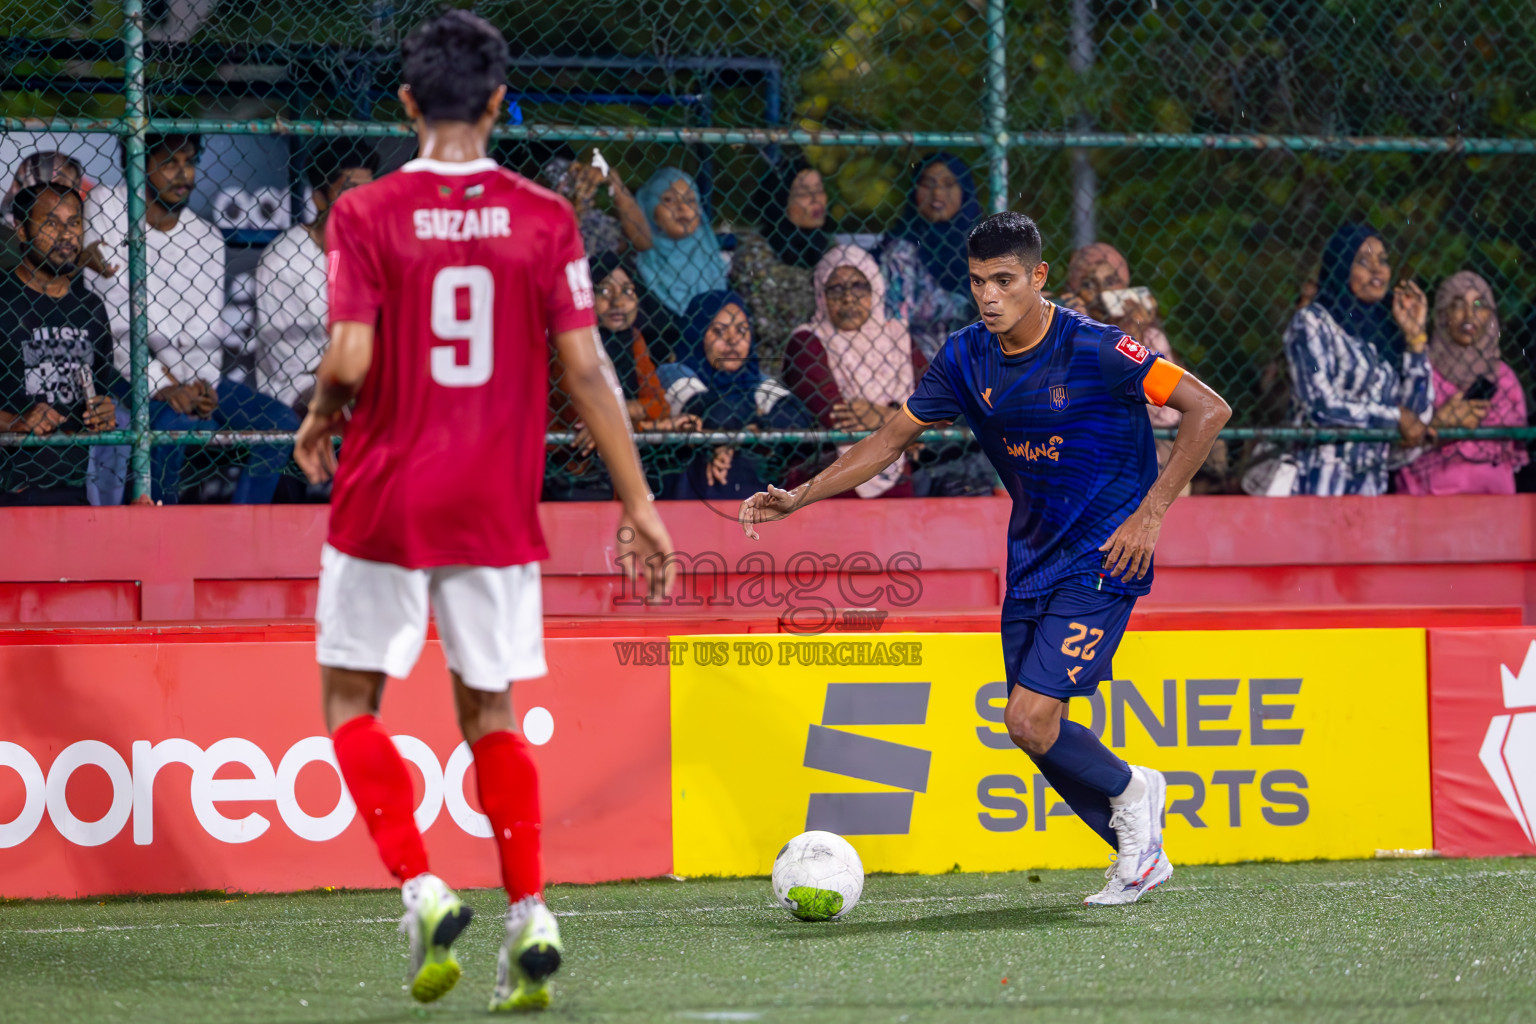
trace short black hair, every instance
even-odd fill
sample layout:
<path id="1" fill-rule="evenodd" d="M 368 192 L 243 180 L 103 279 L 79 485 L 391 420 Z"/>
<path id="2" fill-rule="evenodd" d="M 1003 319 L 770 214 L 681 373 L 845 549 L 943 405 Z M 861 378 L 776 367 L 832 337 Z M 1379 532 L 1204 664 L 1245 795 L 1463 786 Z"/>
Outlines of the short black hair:
<path id="1" fill-rule="evenodd" d="M 201 154 L 203 141 L 200 134 L 148 134 L 145 138 L 145 151 L 147 159 L 159 150 L 173 154 L 189 146 L 194 150 L 194 160 Z M 126 138 L 120 142 L 120 166 L 127 168 L 127 155 Z"/>
<path id="2" fill-rule="evenodd" d="M 503 35 L 490 23 L 466 10 L 450 9 L 422 23 L 403 40 L 401 76 L 426 121 L 475 122 L 482 116 L 495 90 L 505 84 L 509 52 Z"/>
<path id="3" fill-rule="evenodd" d="M 20 189 L 11 200 L 11 212 L 18 231 L 25 229 L 30 230 L 30 218 L 41 197 L 51 193 L 63 198 L 73 198 L 83 207 L 83 197 L 79 191 L 66 185 L 54 182 L 44 182 Z"/>
<path id="4" fill-rule="evenodd" d="M 1038 226 L 1030 217 L 1020 213 L 1008 211 L 989 216 L 975 225 L 967 235 L 967 249 L 969 258 L 983 261 L 1012 255 L 1027 269 L 1034 269 L 1042 260 L 1043 243 Z"/>
<path id="5" fill-rule="evenodd" d="M 306 152 L 307 163 L 306 176 L 311 187 L 317 191 L 330 187 L 344 172 L 355 169 L 365 169 L 376 175 L 379 164 L 378 155 L 372 143 L 365 139 L 335 137 L 315 141 L 308 146 Z"/>

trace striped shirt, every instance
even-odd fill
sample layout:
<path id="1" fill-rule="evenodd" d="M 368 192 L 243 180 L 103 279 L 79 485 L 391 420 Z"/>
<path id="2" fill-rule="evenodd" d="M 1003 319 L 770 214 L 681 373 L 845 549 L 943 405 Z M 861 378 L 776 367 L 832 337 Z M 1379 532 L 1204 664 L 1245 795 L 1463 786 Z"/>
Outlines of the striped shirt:
<path id="1" fill-rule="evenodd" d="M 1296 426 L 1397 429 L 1402 408 L 1407 408 L 1427 423 L 1433 411 L 1433 391 L 1426 354 L 1405 351 L 1398 362 L 1384 357 L 1373 345 L 1346 332 L 1325 308 L 1315 303 L 1294 314 L 1283 341 L 1292 380 L 1293 421 Z M 1411 461 L 1416 452 L 1405 453 L 1390 442 L 1348 442 L 1302 447 L 1295 455 L 1299 470 L 1293 493 L 1316 495 L 1377 495 L 1386 493 L 1389 470 Z"/>

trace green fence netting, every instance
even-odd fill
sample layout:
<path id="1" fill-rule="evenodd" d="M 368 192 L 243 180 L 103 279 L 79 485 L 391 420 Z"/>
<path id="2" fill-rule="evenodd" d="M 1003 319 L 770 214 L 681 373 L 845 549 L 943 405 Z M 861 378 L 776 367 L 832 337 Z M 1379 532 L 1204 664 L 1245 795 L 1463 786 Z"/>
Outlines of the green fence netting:
<path id="1" fill-rule="evenodd" d="M 960 245 L 975 219 L 1006 207 L 1031 214 L 1043 229 L 1052 295 L 1159 348 L 1227 396 L 1236 413 L 1197 490 L 1285 494 L 1305 453 L 1335 442 L 1379 447 L 1383 466 L 1473 468 L 1514 478 L 1533 435 L 1526 412 L 1536 341 L 1536 210 L 1526 197 L 1536 161 L 1536 24 L 1514 0 L 811 0 L 605 0 L 565 6 L 490 0 L 474 5 L 511 43 L 508 113 L 493 142 L 498 160 L 573 200 L 592 262 L 605 341 L 627 383 L 632 421 L 659 495 L 802 480 L 891 412 L 948 333 L 974 319 Z M 324 340 L 324 210 L 345 190 L 408 161 L 415 146 L 397 98 L 399 40 L 438 5 L 409 0 L 317 4 L 283 0 L 3 0 L 0 8 L 0 185 L 8 186 L 0 286 L 0 489 L 6 501 L 325 500 L 288 459 Z M 1326 243 L 1352 222 L 1377 229 L 1396 285 L 1410 281 L 1425 292 L 1436 398 L 1421 410 L 1441 441 L 1411 450 L 1380 412 L 1410 404 L 1401 333 L 1388 326 L 1373 346 L 1377 378 L 1348 365 L 1299 367 L 1296 337 L 1317 294 Z M 887 482 L 890 494 L 990 494 L 994 479 L 962 425 L 928 434 Z M 612 491 L 561 389 L 554 369 L 545 498 L 607 498 Z M 766 386 L 745 412 L 702 401 L 692 364 L 715 361 L 744 317 Z M 1164 451 L 1177 418 L 1152 411 Z M 1401 488 L 1434 486 L 1427 469 Z"/>

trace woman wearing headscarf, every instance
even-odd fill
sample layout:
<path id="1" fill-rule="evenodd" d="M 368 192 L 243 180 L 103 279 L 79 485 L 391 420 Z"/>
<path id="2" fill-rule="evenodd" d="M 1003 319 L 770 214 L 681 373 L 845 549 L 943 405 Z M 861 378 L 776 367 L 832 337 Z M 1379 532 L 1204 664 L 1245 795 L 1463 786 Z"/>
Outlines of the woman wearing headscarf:
<path id="1" fill-rule="evenodd" d="M 886 314 L 884 300 L 887 285 L 873 257 L 857 245 L 839 245 L 829 250 L 815 267 L 815 315 L 791 335 L 785 361 L 785 383 L 825 429 L 875 430 L 900 411 L 927 362 L 913 347 L 906 325 Z M 880 474 L 846 494 L 865 498 L 910 496 L 913 491 L 905 455 Z M 840 455 L 852 445 L 840 445 Z"/>
<path id="2" fill-rule="evenodd" d="M 1291 493 L 1323 495 L 1376 495 L 1385 493 L 1392 462 L 1407 462 L 1425 439 L 1434 394 L 1426 351 L 1427 302 L 1421 290 L 1409 280 L 1398 283 L 1387 303 L 1391 274 L 1387 252 L 1378 233 L 1368 225 L 1346 224 L 1336 231 L 1325 247 L 1315 300 L 1293 316 L 1283 342 L 1291 373 L 1294 420 L 1296 426 L 1397 429 L 1409 454 L 1394 452 L 1390 442 L 1354 441 L 1301 447 L 1294 456 L 1297 472 Z"/>
<path id="3" fill-rule="evenodd" d="M 1501 326 L 1492 289 L 1480 275 L 1464 270 L 1446 279 L 1437 290 L 1432 331 L 1427 348 L 1436 406 L 1433 427 L 1526 426 L 1526 400 L 1516 373 L 1500 357 Z M 1524 447 L 1514 440 L 1463 440 L 1446 442 L 1428 451 L 1398 473 L 1398 487 L 1403 493 L 1423 495 L 1472 494 L 1513 494 L 1515 473 L 1530 461 Z"/>
<path id="4" fill-rule="evenodd" d="M 700 429 L 729 431 L 806 429 L 812 420 L 802 403 L 777 380 L 761 372 L 753 346 L 753 332 L 745 301 L 737 292 L 717 291 L 698 296 L 690 305 L 679 362 L 657 367 L 673 417 L 696 416 Z M 676 482 L 673 497 L 742 500 L 764 487 L 757 458 L 728 446 L 718 446 L 699 454 Z"/>
<path id="5" fill-rule="evenodd" d="M 753 200 L 758 230 L 738 232 L 738 245 L 732 260 L 730 279 L 735 290 L 748 302 L 753 315 L 760 361 L 769 373 L 776 372 L 781 363 L 785 344 L 791 332 L 816 312 L 811 272 L 831 244 L 835 227 L 828 215 L 828 198 L 822 174 L 798 154 L 786 154 L 763 178 Z"/>
<path id="6" fill-rule="evenodd" d="M 665 167 L 656 172 L 635 196 L 650 226 L 653 246 L 637 256 L 637 267 L 645 295 L 642 321 L 651 332 L 653 342 L 674 343 L 690 304 L 697 296 L 727 288 L 727 271 L 720 244 L 702 208 L 694 179 L 675 167 Z"/>
<path id="7" fill-rule="evenodd" d="M 974 181 L 967 165 L 951 154 L 940 153 L 926 159 L 917 169 L 908 207 L 880 252 L 880 268 L 888 284 L 886 302 L 888 316 L 908 323 L 912 340 L 929 360 L 940 350 L 949 333 L 977 319 L 976 307 L 970 291 L 966 242 L 967 233 L 982 216 Z"/>
<path id="8" fill-rule="evenodd" d="M 600 337 L 624 395 L 632 427 L 637 431 L 698 429 L 697 417 L 672 418 L 648 342 L 637 323 L 640 301 L 635 281 L 623 258 L 605 252 L 590 260 L 594 291 L 594 312 Z M 573 447 L 549 454 L 545 483 L 545 500 L 607 500 L 612 494 L 611 483 L 600 462 L 592 458 L 596 445 L 575 412 L 562 383 L 563 367 L 551 354 L 550 366 L 551 406 L 549 423 L 552 430 L 576 430 L 579 434 Z"/>

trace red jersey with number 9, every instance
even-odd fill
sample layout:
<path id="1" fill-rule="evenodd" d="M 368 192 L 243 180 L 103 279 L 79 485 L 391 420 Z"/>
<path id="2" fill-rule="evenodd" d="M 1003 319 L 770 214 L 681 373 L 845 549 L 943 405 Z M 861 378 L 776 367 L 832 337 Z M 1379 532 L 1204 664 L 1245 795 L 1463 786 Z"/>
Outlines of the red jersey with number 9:
<path id="1" fill-rule="evenodd" d="M 509 566 L 548 557 L 536 512 L 542 486 L 548 401 L 548 338 L 555 333 L 594 325 L 593 290 L 575 216 L 567 200 L 485 159 L 464 163 L 413 160 L 397 172 L 343 194 L 331 210 L 326 223 L 330 323 L 353 321 L 375 325 L 374 356 L 345 433 L 334 484 L 328 541 L 334 548 L 356 557 L 415 569 L 446 565 Z"/>

